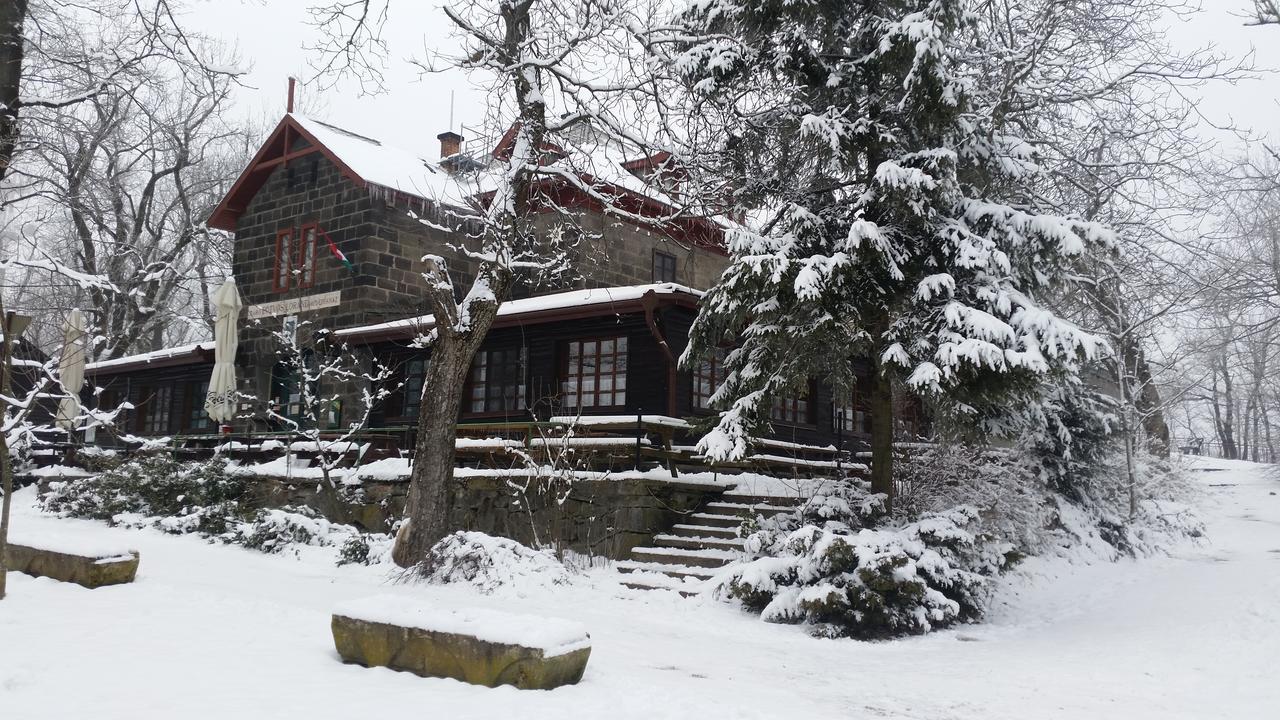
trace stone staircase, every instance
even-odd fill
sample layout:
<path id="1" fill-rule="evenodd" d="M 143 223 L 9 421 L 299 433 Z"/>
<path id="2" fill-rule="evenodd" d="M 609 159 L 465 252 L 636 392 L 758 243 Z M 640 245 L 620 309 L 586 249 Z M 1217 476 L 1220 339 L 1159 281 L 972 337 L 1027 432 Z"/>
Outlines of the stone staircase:
<path id="1" fill-rule="evenodd" d="M 685 596 L 695 595 L 707 587 L 709 580 L 724 567 L 740 559 L 743 554 L 743 540 L 738 537 L 738 530 L 744 518 L 756 515 L 768 516 L 791 511 L 806 500 L 797 496 L 781 497 L 756 495 L 728 491 L 718 500 L 707 504 L 703 511 L 689 514 L 683 523 L 674 525 L 670 533 L 655 535 L 653 546 L 632 548 L 631 560 L 617 562 L 617 569 L 628 576 L 623 582 L 624 586 L 637 589 L 659 589 L 675 591 Z"/>

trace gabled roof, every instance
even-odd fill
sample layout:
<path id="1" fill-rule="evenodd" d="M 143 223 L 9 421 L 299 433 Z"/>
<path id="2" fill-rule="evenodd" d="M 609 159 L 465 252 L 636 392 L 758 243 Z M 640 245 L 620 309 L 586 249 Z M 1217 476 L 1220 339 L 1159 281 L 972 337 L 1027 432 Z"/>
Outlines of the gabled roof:
<path id="1" fill-rule="evenodd" d="M 319 152 L 353 182 L 363 187 L 387 191 L 412 198 L 463 208 L 490 195 L 493 181 L 482 172 L 453 174 L 414 153 L 376 139 L 291 112 L 283 118 L 209 218 L 208 226 L 234 232 L 238 219 L 276 167 Z M 603 206 L 607 203 L 622 212 L 614 215 L 642 224 L 645 218 L 664 221 L 664 230 L 699 246 L 723 253 L 720 225 L 708 217 L 678 216 L 681 203 L 664 189 L 635 174 L 642 169 L 668 166 L 671 155 L 660 154 L 624 163 L 617 159 L 623 149 L 614 143 L 588 141 L 573 147 L 576 162 L 568 169 L 592 192 L 566 187 L 557 190 L 568 205 Z M 518 125 L 513 125 L 498 142 L 491 156 L 499 160 L 508 157 Z M 547 143 L 548 165 L 554 165 L 568 155 L 565 148 Z"/>
<path id="2" fill-rule="evenodd" d="M 453 176 L 414 153 L 363 135 L 291 112 L 282 118 L 254 157 L 210 216 L 208 224 L 217 229 L 235 231 L 237 220 L 277 166 L 317 153 L 327 158 L 351 181 L 363 187 L 374 187 L 432 201 L 461 203 L 471 191 L 459 187 Z"/>

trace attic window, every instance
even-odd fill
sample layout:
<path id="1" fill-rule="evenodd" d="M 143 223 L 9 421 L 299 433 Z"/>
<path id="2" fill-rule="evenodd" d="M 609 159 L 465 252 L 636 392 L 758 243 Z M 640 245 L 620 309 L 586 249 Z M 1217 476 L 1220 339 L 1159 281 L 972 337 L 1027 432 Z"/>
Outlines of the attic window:
<path id="1" fill-rule="evenodd" d="M 291 228 L 278 231 L 276 238 L 275 256 L 273 278 L 273 291 L 282 292 L 289 290 L 291 272 L 293 267 L 294 253 L 294 230 Z"/>

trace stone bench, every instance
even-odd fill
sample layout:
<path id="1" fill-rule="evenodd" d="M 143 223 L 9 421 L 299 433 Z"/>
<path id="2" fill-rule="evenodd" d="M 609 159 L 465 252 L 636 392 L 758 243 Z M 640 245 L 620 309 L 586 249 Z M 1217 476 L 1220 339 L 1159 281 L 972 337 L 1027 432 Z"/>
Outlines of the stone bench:
<path id="1" fill-rule="evenodd" d="M 8 543 L 6 550 L 6 566 L 9 570 L 65 582 L 71 582 L 89 588 L 133 582 L 139 563 L 139 552 L 125 548 L 96 547 L 91 543 L 60 538 L 19 538 Z"/>
<path id="2" fill-rule="evenodd" d="M 454 611 L 435 608 L 413 598 L 386 596 L 366 599 L 347 604 L 334 612 L 331 626 L 337 650 L 344 662 L 411 672 L 424 677 L 441 677 L 491 687 L 507 684 L 523 689 L 549 689 L 581 680 L 591 650 L 589 636 L 581 625 L 565 620 L 476 609 Z"/>

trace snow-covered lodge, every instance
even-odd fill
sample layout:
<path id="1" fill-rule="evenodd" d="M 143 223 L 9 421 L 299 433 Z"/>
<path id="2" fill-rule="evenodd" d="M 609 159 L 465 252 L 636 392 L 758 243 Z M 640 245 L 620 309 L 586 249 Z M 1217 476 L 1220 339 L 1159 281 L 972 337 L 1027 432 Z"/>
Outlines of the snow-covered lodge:
<path id="1" fill-rule="evenodd" d="M 470 159 L 460 151 L 462 138 L 451 131 L 439 135 L 442 161 L 433 163 L 369 137 L 290 112 L 281 120 L 211 216 L 209 225 L 235 233 L 233 272 L 244 302 L 236 370 L 244 395 L 269 399 L 282 415 L 297 411 L 298 381 L 278 358 L 278 340 L 270 334 L 292 319 L 313 330 L 322 328 L 396 368 L 398 389 L 375 409 L 368 433 L 408 450 L 423 390 L 422 376 L 430 352 L 414 345 L 425 326 L 423 255 L 445 256 L 458 287 L 470 286 L 471 261 L 448 246 L 458 239 L 433 219 L 451 202 L 461 206 L 469 190 L 453 170 Z M 521 288 L 505 306 L 475 361 L 459 423 L 518 423 L 561 416 L 651 416 L 689 420 L 706 414 L 719 370 L 713 358 L 691 373 L 677 367 L 702 289 L 715 282 L 727 261 L 720 227 L 708 220 L 688 219 L 656 229 L 608 214 L 588 197 L 566 190 L 561 202 L 577 209 L 574 228 L 548 227 L 548 232 L 578 232 L 575 280 L 557 288 Z M 107 408 L 132 403 L 119 430 L 137 436 L 197 436 L 218 431 L 202 409 L 213 357 L 212 342 L 89 364 L 89 383 L 102 389 L 93 402 Z M 772 441 L 856 449 L 866 425 L 855 398 L 834 398 L 829 387 L 815 380 L 807 394 L 774 403 Z M 670 214 L 660 192 L 648 192 L 654 158 L 639 158 L 600 173 L 632 214 Z M 236 422 L 233 435 L 279 431 L 263 412 Z M 339 428 L 349 407 L 332 407 L 328 422 Z"/>

